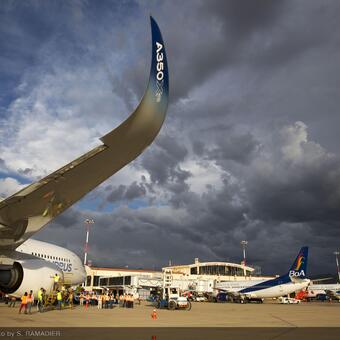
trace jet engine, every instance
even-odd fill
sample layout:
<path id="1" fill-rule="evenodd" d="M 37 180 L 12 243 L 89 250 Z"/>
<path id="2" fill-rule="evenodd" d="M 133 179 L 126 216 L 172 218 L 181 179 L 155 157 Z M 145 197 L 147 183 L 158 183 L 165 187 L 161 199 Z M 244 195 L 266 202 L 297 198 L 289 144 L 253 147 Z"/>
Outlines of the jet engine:
<path id="1" fill-rule="evenodd" d="M 57 266 L 52 263 L 39 259 L 27 259 L 23 260 L 17 260 L 10 266 L 2 266 L 0 269 L 0 291 L 17 296 L 21 296 L 26 292 L 36 289 L 36 287 L 43 287 L 48 293 L 52 288 L 54 280 L 53 278 L 56 273 L 63 279 L 63 274 Z"/>

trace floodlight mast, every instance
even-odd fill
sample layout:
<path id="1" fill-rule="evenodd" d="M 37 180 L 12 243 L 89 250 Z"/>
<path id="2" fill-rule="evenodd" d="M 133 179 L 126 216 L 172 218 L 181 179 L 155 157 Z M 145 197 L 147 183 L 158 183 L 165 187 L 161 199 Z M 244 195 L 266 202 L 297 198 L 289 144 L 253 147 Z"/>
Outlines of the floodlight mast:
<path id="1" fill-rule="evenodd" d="M 340 282 L 340 274 L 339 265 L 338 256 L 340 253 L 339 251 L 335 251 L 334 253 L 336 260 L 337 269 L 338 279 L 339 284 Z"/>
<path id="2" fill-rule="evenodd" d="M 90 226 L 94 224 L 95 223 L 93 219 L 86 219 L 84 222 L 86 226 L 86 239 L 84 249 L 84 265 L 87 265 L 88 263 L 87 258 L 89 246 L 89 236 Z"/>
<path id="3" fill-rule="evenodd" d="M 246 268 L 245 270 L 246 262 L 246 247 L 248 243 L 248 241 L 247 240 L 243 240 L 239 243 L 242 245 L 243 251 L 243 258 L 244 272 L 244 276 L 246 276 Z"/>

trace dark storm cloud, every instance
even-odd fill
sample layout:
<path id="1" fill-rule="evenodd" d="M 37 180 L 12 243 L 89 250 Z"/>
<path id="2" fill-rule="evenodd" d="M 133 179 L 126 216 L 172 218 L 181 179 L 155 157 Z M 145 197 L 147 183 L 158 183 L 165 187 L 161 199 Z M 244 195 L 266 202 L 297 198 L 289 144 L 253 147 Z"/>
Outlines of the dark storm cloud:
<path id="1" fill-rule="evenodd" d="M 4 160 L 0 158 L 0 171 L 4 171 L 6 168 L 5 161 Z"/>
<path id="2" fill-rule="evenodd" d="M 151 3 L 143 3 L 140 9 L 146 13 L 151 11 L 156 19 L 162 20 L 162 31 L 165 38 L 171 76 L 171 83 L 176 85 L 171 87 L 170 101 L 174 103 L 181 98 L 186 98 L 191 91 L 201 85 L 208 79 L 220 71 L 238 64 L 242 61 L 239 57 L 249 56 L 248 60 L 253 58 L 247 49 L 246 43 L 256 34 L 265 32 L 280 22 L 280 18 L 286 13 L 286 2 L 263 1 L 259 0 L 248 4 L 237 1 L 217 1 L 209 2 L 201 1 L 193 3 L 176 1 L 172 2 L 164 2 L 162 7 Z M 123 75 L 113 80 L 114 89 L 124 97 L 127 102 L 131 103 L 133 96 L 131 89 L 138 98 L 143 94 L 148 73 L 148 64 L 141 58 L 134 60 L 134 67 L 124 68 Z M 143 40 L 133 44 L 135 50 L 139 50 L 146 54 L 147 49 Z M 131 84 L 130 89 L 120 86 L 120 82 Z"/>
<path id="3" fill-rule="evenodd" d="M 275 2 L 268 0 L 259 0 L 248 3 L 237 1 L 224 1 L 214 0 L 207 2 L 203 2 L 202 9 L 202 17 L 212 15 L 215 17 L 220 19 L 223 24 L 226 33 L 231 34 L 237 37 L 243 36 L 254 33 L 254 31 L 264 29 L 276 22 L 277 18 L 281 13 L 285 5 L 284 1 L 279 2 Z"/>
<path id="4" fill-rule="evenodd" d="M 113 202 L 118 201 L 123 199 L 126 190 L 126 186 L 125 185 L 121 185 L 118 187 L 113 189 L 111 193 L 108 195 L 107 200 L 111 202 Z"/>
<path id="5" fill-rule="evenodd" d="M 281 221 L 298 222 L 319 222 L 323 221 L 326 224 L 330 223 L 340 225 L 340 214 L 338 209 L 340 200 L 340 161 L 339 157 L 329 153 L 319 145 L 313 142 L 301 140 L 291 145 L 283 145 L 280 160 L 272 159 L 268 164 L 268 159 L 264 161 L 263 165 L 259 164 L 257 169 L 251 176 L 247 187 L 251 196 L 253 213 L 255 218 L 270 219 Z"/>
<path id="6" fill-rule="evenodd" d="M 189 3 L 187 9 L 192 14 L 188 17 L 183 10 L 180 14 L 173 7 L 165 6 L 167 12 L 176 11 L 176 23 L 180 25 L 182 33 L 178 35 L 177 27 L 172 26 L 166 30 L 166 36 L 169 48 L 168 54 L 171 68 L 173 69 L 172 76 L 173 82 L 177 84 L 172 89 L 171 93 L 173 102 L 182 97 L 187 97 L 191 90 L 202 84 L 217 73 L 232 67 L 238 67 L 244 63 L 253 63 L 255 58 L 260 61 L 263 56 L 264 60 L 268 54 L 272 56 L 268 58 L 274 65 L 275 55 L 277 55 L 277 62 L 288 62 L 279 56 L 285 51 L 286 43 L 291 44 L 287 41 L 278 34 L 279 40 L 269 46 L 265 43 L 271 39 L 271 30 L 275 30 L 276 26 L 280 27 L 285 14 L 290 15 L 291 8 L 286 4 L 290 2 L 252 1 L 250 4 L 238 1 L 224 1 L 202 2 L 192 7 Z M 290 55 L 294 55 L 294 48 L 288 48 Z M 265 40 L 255 38 L 264 36 Z M 290 47 L 299 48 L 298 44 Z M 259 45 L 249 49 L 254 44 Z M 267 60 L 264 64 L 269 65 Z"/>
<path id="7" fill-rule="evenodd" d="M 29 168 L 24 168 L 26 169 L 18 169 L 18 173 L 25 176 L 28 176 L 32 174 L 33 169 Z"/>
<path id="8" fill-rule="evenodd" d="M 143 183 L 138 184 L 135 180 L 131 185 L 127 186 L 123 185 L 119 185 L 118 187 L 111 189 L 113 188 L 106 189 L 106 191 L 108 191 L 112 190 L 110 194 L 107 197 L 107 201 L 109 202 L 126 201 L 130 201 L 134 199 L 142 197 L 146 195 L 146 191 L 145 187 Z"/>
<path id="9" fill-rule="evenodd" d="M 187 189 L 187 185 L 185 182 L 191 175 L 189 171 L 184 170 L 180 167 L 179 163 L 184 160 L 188 153 L 188 151 L 184 145 L 179 143 L 176 138 L 166 135 L 161 135 L 156 141 L 157 147 L 153 147 L 151 150 L 147 150 L 145 154 L 143 155 L 141 163 L 144 169 L 148 171 L 152 182 L 166 186 L 171 192 L 179 192 Z"/>
<path id="10" fill-rule="evenodd" d="M 243 134 L 235 134 L 232 130 L 231 132 L 226 129 L 224 132 L 224 135 L 217 137 L 216 146 L 211 149 L 208 153 L 210 159 L 215 160 L 219 163 L 224 161 L 231 160 L 244 164 L 249 163 L 252 157 L 259 147 L 259 142 L 255 140 L 253 136 L 249 133 Z"/>

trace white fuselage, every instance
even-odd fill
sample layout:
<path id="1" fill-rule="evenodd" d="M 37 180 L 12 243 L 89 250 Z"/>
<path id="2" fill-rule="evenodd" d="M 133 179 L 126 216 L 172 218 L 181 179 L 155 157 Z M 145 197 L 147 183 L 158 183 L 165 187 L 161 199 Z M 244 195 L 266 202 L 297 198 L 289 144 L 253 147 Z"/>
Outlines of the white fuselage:
<path id="1" fill-rule="evenodd" d="M 245 296 L 252 298 L 273 298 L 282 296 L 287 295 L 292 293 L 303 289 L 307 287 L 310 281 L 309 279 L 305 279 L 294 282 L 290 282 L 281 284 L 269 287 L 265 287 L 266 280 L 256 281 L 221 282 L 215 285 L 215 289 L 224 291 L 230 293 L 237 294 Z M 262 282 L 265 288 L 256 290 L 249 292 L 242 292 L 243 289 L 251 287 Z"/>
<path id="2" fill-rule="evenodd" d="M 308 287 L 308 297 L 314 297 L 318 295 L 319 294 L 326 294 L 326 292 L 332 292 L 337 295 L 339 295 L 340 289 L 340 284 L 338 283 L 336 284 L 310 284 Z"/>
<path id="3" fill-rule="evenodd" d="M 63 274 L 63 279 L 66 284 L 72 285 L 76 285 L 81 283 L 85 281 L 86 276 L 86 272 L 83 264 L 79 257 L 74 253 L 64 248 L 49 243 L 36 240 L 32 239 L 28 239 L 16 249 L 16 252 L 30 255 L 37 258 L 38 261 L 43 260 L 48 262 Z"/>
<path id="4" fill-rule="evenodd" d="M 331 291 L 335 292 L 340 291 L 340 284 L 338 283 L 336 284 L 310 284 L 308 288 L 310 290 L 320 290 Z"/>

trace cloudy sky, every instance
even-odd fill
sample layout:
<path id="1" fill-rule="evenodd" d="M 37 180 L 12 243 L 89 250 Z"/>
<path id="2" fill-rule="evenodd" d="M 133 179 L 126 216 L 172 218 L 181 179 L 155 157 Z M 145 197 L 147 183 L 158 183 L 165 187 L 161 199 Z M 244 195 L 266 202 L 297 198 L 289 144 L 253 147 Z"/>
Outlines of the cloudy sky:
<path id="1" fill-rule="evenodd" d="M 83 220 L 89 217 L 96 221 L 90 236 L 90 257 L 96 265 L 158 268 L 169 263 L 191 263 L 195 257 L 208 261 L 241 261 L 240 240 L 248 240 L 248 260 L 268 274 L 285 272 L 302 245 L 310 245 L 310 273 L 335 273 L 334 250 L 339 249 L 340 223 L 340 66 L 340 2 L 327 0 L 275 1 L 105 1 L 83 0 L 15 1 L 1 0 L 0 5 L 0 197 L 7 197 L 26 185 L 48 174 L 100 143 L 99 138 L 123 121 L 138 103 L 146 86 L 150 63 L 150 13 L 158 21 L 167 49 L 170 74 L 170 103 L 166 121 L 157 139 L 139 158 L 112 177 L 36 235 L 37 239 L 49 241 L 68 248 L 82 256 L 85 234 Z"/>

